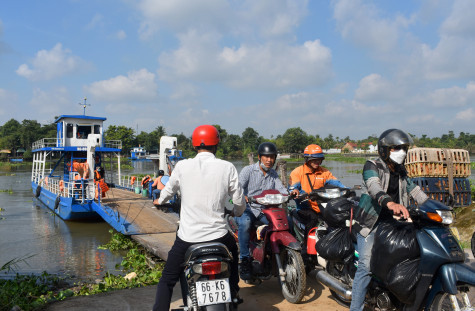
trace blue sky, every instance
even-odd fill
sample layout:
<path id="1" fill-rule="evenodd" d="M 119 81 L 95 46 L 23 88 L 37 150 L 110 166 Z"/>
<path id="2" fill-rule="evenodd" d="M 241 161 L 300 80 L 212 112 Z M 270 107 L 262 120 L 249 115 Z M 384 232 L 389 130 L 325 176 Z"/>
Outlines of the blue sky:
<path id="1" fill-rule="evenodd" d="M 396 127 L 417 135 L 439 136 L 449 131 L 475 133 L 475 23 L 472 0 L 369 1 L 365 0 L 304 1 L 298 0 L 167 0 L 54 0 L 32 1 L 0 1 L 0 125 L 11 119 L 35 119 L 42 123 L 53 121 L 55 116 L 63 114 L 83 114 L 80 104 L 87 96 L 87 115 L 108 117 L 107 124 L 125 125 L 139 131 L 151 131 L 159 125 L 164 126 L 168 134 L 181 133 L 188 135 L 199 124 L 219 124 L 230 133 L 240 134 L 250 126 L 267 138 L 281 134 L 289 127 L 300 127 L 309 134 L 325 137 L 329 134 L 356 139 L 379 134 L 386 129 Z"/>

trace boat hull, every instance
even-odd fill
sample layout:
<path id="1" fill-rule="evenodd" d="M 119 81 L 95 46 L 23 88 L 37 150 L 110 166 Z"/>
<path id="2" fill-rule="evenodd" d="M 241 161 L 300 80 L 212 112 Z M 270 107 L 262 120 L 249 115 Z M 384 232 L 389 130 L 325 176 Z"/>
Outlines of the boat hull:
<path id="1" fill-rule="evenodd" d="M 82 204 L 72 198 L 64 197 L 58 195 L 40 186 L 34 182 L 32 182 L 32 190 L 35 197 L 49 209 L 57 215 L 64 220 L 83 220 L 96 219 L 101 218 L 95 211 L 92 205 L 94 202 L 86 202 Z"/>

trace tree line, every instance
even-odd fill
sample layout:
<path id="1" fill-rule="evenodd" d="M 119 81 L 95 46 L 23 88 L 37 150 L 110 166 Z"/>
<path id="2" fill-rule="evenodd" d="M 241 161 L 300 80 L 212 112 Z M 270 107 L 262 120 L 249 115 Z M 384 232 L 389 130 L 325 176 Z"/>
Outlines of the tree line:
<path id="1" fill-rule="evenodd" d="M 248 127 L 239 135 L 229 133 L 219 125 L 214 125 L 220 133 L 221 142 L 216 155 L 221 158 L 241 158 L 252 152 L 256 153 L 258 145 L 263 142 L 268 141 L 275 143 L 280 153 L 302 153 L 304 148 L 309 144 L 318 144 L 324 149 L 336 148 L 340 149 L 348 142 L 352 142 L 362 149 L 366 149 L 369 143 L 376 145 L 378 140 L 377 136 L 371 135 L 364 139 L 358 140 L 353 140 L 348 136 L 341 138 L 330 134 L 326 137 L 309 134 L 299 127 L 287 129 L 283 134 L 268 138 L 261 136 L 255 129 Z M 191 137 L 184 134 L 169 134 L 163 126 L 158 126 L 151 132 L 142 131 L 138 134 L 133 128 L 120 125 L 110 125 L 104 134 L 106 140 L 122 140 L 122 155 L 128 155 L 131 148 L 141 145 L 150 153 L 158 153 L 160 138 L 165 135 L 177 137 L 178 148 L 183 150 L 184 156 L 188 157 L 193 155 L 193 150 L 191 142 Z M 12 118 L 0 127 L 0 149 L 6 149 L 11 150 L 12 156 L 16 156 L 16 151 L 22 148 L 26 150 L 24 158 L 30 160 L 32 143 L 42 138 L 56 138 L 56 124 L 52 123 L 43 125 L 35 120 L 24 120 L 20 122 Z M 460 132 L 457 137 L 452 130 L 440 137 L 430 138 L 425 134 L 420 137 L 412 135 L 415 145 L 419 147 L 466 149 L 471 153 L 475 153 L 475 134 Z"/>

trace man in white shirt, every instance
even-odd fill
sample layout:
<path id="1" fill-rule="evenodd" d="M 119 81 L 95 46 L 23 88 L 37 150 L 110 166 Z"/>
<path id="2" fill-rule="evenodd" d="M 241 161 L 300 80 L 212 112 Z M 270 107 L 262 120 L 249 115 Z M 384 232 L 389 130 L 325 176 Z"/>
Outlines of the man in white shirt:
<path id="1" fill-rule="evenodd" d="M 219 133 L 215 127 L 210 125 L 202 125 L 195 129 L 192 136 L 192 144 L 198 153 L 195 158 L 178 162 L 165 187 L 161 192 L 158 203 L 163 204 L 174 196 L 180 189 L 181 197 L 180 223 L 175 242 L 168 254 L 168 259 L 162 272 L 162 276 L 158 285 L 155 303 L 153 307 L 154 311 L 168 311 L 174 286 L 178 280 L 183 269 L 184 255 L 189 246 L 198 243 L 214 241 L 224 243 L 233 254 L 233 262 L 231 268 L 230 282 L 232 295 L 236 296 L 239 289 L 238 258 L 237 246 L 233 236 L 228 232 L 225 217 L 225 203 L 230 196 L 234 204 L 234 214 L 239 217 L 244 211 L 246 207 L 242 189 L 239 184 L 237 170 L 231 163 L 223 160 L 217 159 L 215 155 L 219 141 Z"/>

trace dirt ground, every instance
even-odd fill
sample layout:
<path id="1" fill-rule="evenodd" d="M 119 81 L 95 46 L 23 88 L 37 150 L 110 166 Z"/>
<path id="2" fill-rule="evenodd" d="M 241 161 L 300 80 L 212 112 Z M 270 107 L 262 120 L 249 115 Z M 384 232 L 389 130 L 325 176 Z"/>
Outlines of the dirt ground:
<path id="1" fill-rule="evenodd" d="M 319 310 L 338 311 L 348 310 L 348 308 L 340 305 L 332 298 L 329 290 L 316 281 L 314 272 L 310 272 L 307 276 L 307 292 L 303 301 L 299 304 L 292 304 L 286 301 L 281 293 L 277 279 L 275 278 L 265 281 L 259 285 L 249 285 L 241 281 L 240 284 L 240 295 L 244 301 L 239 307 L 240 310 L 253 311 L 292 310 L 307 311 L 319 309 Z M 179 289 L 174 290 L 174 300 L 171 308 L 177 308 L 183 303 L 179 294 Z"/>

